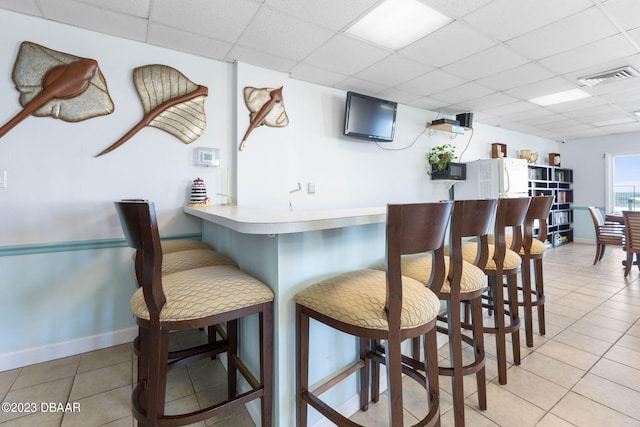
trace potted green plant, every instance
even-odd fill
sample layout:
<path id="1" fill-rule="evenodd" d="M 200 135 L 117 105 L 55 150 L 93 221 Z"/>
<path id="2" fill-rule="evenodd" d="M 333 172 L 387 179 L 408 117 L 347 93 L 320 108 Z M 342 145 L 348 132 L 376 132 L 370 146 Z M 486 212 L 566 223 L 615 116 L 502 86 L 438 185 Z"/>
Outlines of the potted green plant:
<path id="1" fill-rule="evenodd" d="M 449 143 L 447 143 L 442 145 L 433 147 L 427 155 L 427 161 L 431 166 L 431 170 L 426 172 L 431 176 L 431 180 L 443 179 L 462 180 L 466 179 L 466 165 L 461 163 L 455 163 L 452 161 L 458 158 L 455 152 L 455 146 Z"/>

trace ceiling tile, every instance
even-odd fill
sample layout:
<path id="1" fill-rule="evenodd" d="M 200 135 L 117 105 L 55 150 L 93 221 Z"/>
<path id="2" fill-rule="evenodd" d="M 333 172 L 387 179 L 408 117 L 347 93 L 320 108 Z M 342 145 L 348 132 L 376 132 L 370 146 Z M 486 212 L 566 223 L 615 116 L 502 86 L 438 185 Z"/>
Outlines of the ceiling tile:
<path id="1" fill-rule="evenodd" d="M 314 0 L 266 0 L 265 4 L 289 15 L 325 28 L 335 31 L 339 31 L 343 30 L 358 18 L 378 3 L 378 0 L 324 0 L 320 1 Z"/>
<path id="2" fill-rule="evenodd" d="M 254 18 L 249 28 L 245 30 L 238 40 L 238 44 L 266 53 L 296 60 L 300 60 L 304 58 L 332 37 L 332 32 L 304 22 L 296 18 L 291 18 L 274 9 L 262 8 Z"/>
<path id="3" fill-rule="evenodd" d="M 409 105 L 411 102 L 415 101 L 419 98 L 413 93 L 404 91 L 394 88 L 390 88 L 376 93 L 376 96 L 385 99 L 391 100 L 400 103 Z"/>
<path id="4" fill-rule="evenodd" d="M 459 18 L 488 3 L 493 0 L 424 0 L 425 3 L 447 16 L 451 18 Z"/>
<path id="5" fill-rule="evenodd" d="M 258 62 L 265 65 L 265 68 L 270 68 L 268 69 L 284 72 L 288 72 L 296 65 L 295 61 L 286 58 L 282 58 L 275 55 L 268 55 L 262 52 L 247 48 L 243 46 L 235 45 L 229 52 L 225 59 L 229 62 L 235 61 L 239 61 L 253 64 Z"/>
<path id="6" fill-rule="evenodd" d="M 402 55 L 428 65 L 439 67 L 449 64 L 455 61 L 491 47 L 495 42 L 475 31 L 464 26 L 458 22 L 454 22 L 426 36 L 407 47 L 399 51 Z"/>
<path id="7" fill-rule="evenodd" d="M 497 45 L 488 49 L 455 62 L 442 68 L 443 70 L 450 73 L 468 80 L 475 80 L 527 63 L 527 59 L 515 53 L 511 50 L 501 45 Z"/>
<path id="8" fill-rule="evenodd" d="M 356 74 L 356 77 L 384 85 L 392 87 L 424 74 L 432 69 L 423 64 L 404 58 L 397 54 L 394 54 L 387 57 Z"/>
<path id="9" fill-rule="evenodd" d="M 34 16 L 42 16 L 40 11 L 35 0 L 0 0 L 0 8 Z"/>
<path id="10" fill-rule="evenodd" d="M 347 91 L 353 91 L 370 95 L 374 95 L 384 89 L 384 86 L 368 81 L 360 79 L 353 77 L 349 77 L 344 80 L 336 84 L 335 87 Z"/>
<path id="11" fill-rule="evenodd" d="M 518 100 L 508 95 L 501 92 L 495 92 L 485 96 L 470 100 L 465 101 L 460 105 L 461 109 L 469 111 L 473 111 L 480 110 L 487 108 L 492 108 L 512 103 Z"/>
<path id="12" fill-rule="evenodd" d="M 430 96 L 435 99 L 452 104 L 457 104 L 464 101 L 479 98 L 491 94 L 493 91 L 474 82 L 470 82 L 460 86 L 448 89 L 448 90 L 436 93 Z"/>
<path id="13" fill-rule="evenodd" d="M 533 1 L 525 0 L 496 0 L 464 17 L 464 21 L 469 23 L 477 29 L 502 41 L 506 41 L 515 37 L 544 26 L 565 17 L 573 15 L 580 11 L 590 7 L 594 4 L 589 0 L 537 0 Z"/>
<path id="14" fill-rule="evenodd" d="M 483 108 L 483 112 L 489 115 L 498 116 L 509 114 L 513 114 L 534 109 L 537 107 L 533 104 L 525 101 L 517 101 L 493 107 L 487 108 Z"/>
<path id="15" fill-rule="evenodd" d="M 305 62 L 330 71 L 339 72 L 347 74 L 355 74 L 390 55 L 390 52 L 381 48 L 371 45 L 342 34 L 337 34 L 326 43 L 316 50 L 305 59 Z"/>
<path id="16" fill-rule="evenodd" d="M 260 7 L 258 3 L 247 0 L 236 0 L 232 2 L 221 0 L 181 0 L 178 8 L 174 0 L 153 0 L 152 19 L 165 25 L 192 31 L 211 38 L 234 43 L 245 29 Z"/>
<path id="17" fill-rule="evenodd" d="M 147 42 L 152 44 L 203 56 L 220 60 L 224 60 L 233 44 L 227 42 L 211 39 L 201 35 L 187 32 L 160 24 L 152 23 L 148 35 Z"/>
<path id="18" fill-rule="evenodd" d="M 618 32 L 615 27 L 597 7 L 592 7 L 584 11 L 518 37 L 507 42 L 508 45 L 530 58 L 539 59 L 582 46 L 600 39 L 614 35 Z"/>
<path id="19" fill-rule="evenodd" d="M 83 28 L 132 40 L 143 41 L 146 39 L 147 27 L 148 21 L 145 19 L 100 8 L 91 5 L 63 0 L 49 0 L 45 3 L 42 3 L 43 14 L 49 19 L 74 25 L 76 22 L 81 21 Z"/>
<path id="20" fill-rule="evenodd" d="M 615 35 L 562 53 L 545 58 L 540 60 L 540 64 L 558 73 L 563 74 L 602 64 L 604 62 L 627 57 L 637 53 L 636 49 L 629 42 L 627 38 L 621 35 Z"/>
<path id="21" fill-rule="evenodd" d="M 611 15 L 625 30 L 629 30 L 637 28 L 640 28 L 640 3 L 636 0 L 609 0 L 602 3 L 604 7 Z"/>
<path id="22" fill-rule="evenodd" d="M 126 14 L 130 14 L 135 16 L 147 18 L 149 17 L 150 3 L 151 0 L 111 0 L 107 2 L 103 0 L 75 0 L 79 3 L 84 3 L 105 9 Z"/>
<path id="23" fill-rule="evenodd" d="M 483 78 L 478 80 L 478 83 L 496 90 L 506 90 L 544 80 L 551 78 L 555 74 L 535 63 L 529 63 Z"/>
<path id="24" fill-rule="evenodd" d="M 517 98 L 527 100 L 533 98 L 575 88 L 577 86 L 561 77 L 554 77 L 552 78 L 522 86 L 507 90 L 506 93 Z"/>
<path id="25" fill-rule="evenodd" d="M 305 63 L 299 63 L 291 69 L 290 74 L 292 78 L 303 80 L 331 87 L 341 81 L 346 79 L 347 75 L 325 70 Z"/>
<path id="26" fill-rule="evenodd" d="M 408 82 L 398 85 L 399 90 L 411 91 L 420 95 L 429 95 L 454 87 L 464 84 L 465 80 L 459 78 L 451 75 L 440 70 L 434 70 Z"/>
<path id="27" fill-rule="evenodd" d="M 584 109 L 591 108 L 603 105 L 608 104 L 606 100 L 598 97 L 590 97 L 568 102 L 547 106 L 546 109 L 553 112 L 558 113 L 562 113 L 568 116 L 568 112 Z"/>

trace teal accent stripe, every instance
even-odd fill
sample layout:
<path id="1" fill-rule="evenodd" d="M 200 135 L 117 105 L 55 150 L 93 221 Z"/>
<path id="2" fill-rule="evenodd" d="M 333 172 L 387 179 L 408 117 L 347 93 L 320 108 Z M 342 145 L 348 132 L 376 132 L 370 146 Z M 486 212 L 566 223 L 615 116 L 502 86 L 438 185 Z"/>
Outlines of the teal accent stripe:
<path id="1" fill-rule="evenodd" d="M 128 246 L 124 238 L 118 239 L 108 239 L 51 243 L 33 244 L 6 246 L 0 246 L 0 257 L 36 254 L 49 253 L 65 252 L 85 250 L 91 250 L 124 247 Z M 194 233 L 192 234 L 176 235 L 163 238 L 162 240 L 191 239 L 201 240 L 201 233 Z"/>

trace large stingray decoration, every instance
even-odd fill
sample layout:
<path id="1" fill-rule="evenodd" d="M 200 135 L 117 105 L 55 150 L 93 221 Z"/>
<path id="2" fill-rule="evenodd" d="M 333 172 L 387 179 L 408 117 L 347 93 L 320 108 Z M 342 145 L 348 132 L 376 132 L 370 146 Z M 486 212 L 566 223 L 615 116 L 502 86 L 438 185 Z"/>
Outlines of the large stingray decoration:
<path id="1" fill-rule="evenodd" d="M 49 116 L 70 122 L 76 122 L 98 116 L 109 114 L 115 109 L 109 94 L 105 80 L 95 60 L 83 58 L 49 49 L 34 43 L 25 41 L 21 45 L 14 67 L 12 77 L 17 89 L 21 94 L 19 100 L 24 109 L 0 128 L 0 138 L 20 122 L 30 115 L 41 117 Z"/>
<path id="2" fill-rule="evenodd" d="M 208 88 L 195 84 L 178 71 L 168 66 L 155 64 L 135 68 L 133 72 L 133 80 L 144 109 L 145 113 L 141 121 L 137 124 L 119 140 L 101 152 L 96 157 L 100 156 L 109 152 L 120 146 L 145 126 L 153 126 L 174 135 L 186 144 L 193 142 L 202 135 L 206 126 L 206 116 L 204 108 L 204 99 L 208 93 Z"/>
<path id="3" fill-rule="evenodd" d="M 288 125 L 289 120 L 285 110 L 282 93 L 283 87 L 277 89 L 267 88 L 244 87 L 244 94 L 245 103 L 250 112 L 250 124 L 239 146 L 239 150 L 244 150 L 247 138 L 252 131 L 256 128 L 263 125 L 274 127 L 283 127 Z"/>

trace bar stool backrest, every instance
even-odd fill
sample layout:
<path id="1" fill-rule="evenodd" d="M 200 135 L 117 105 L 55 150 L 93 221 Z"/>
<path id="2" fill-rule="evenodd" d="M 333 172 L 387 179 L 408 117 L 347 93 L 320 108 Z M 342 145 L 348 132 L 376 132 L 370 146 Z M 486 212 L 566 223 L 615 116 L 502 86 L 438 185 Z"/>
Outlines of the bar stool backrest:
<path id="1" fill-rule="evenodd" d="M 387 209 L 387 221 L 386 230 L 387 238 L 385 263 L 387 278 L 387 291 L 386 306 L 390 328 L 394 324 L 400 325 L 400 319 L 402 300 L 402 280 L 401 259 L 402 255 L 428 252 L 432 252 L 433 262 L 432 275 L 429 282 L 442 283 L 445 277 L 444 240 L 450 217 L 453 203 L 449 202 L 442 202 L 438 203 L 408 204 L 388 204 Z"/>
<path id="2" fill-rule="evenodd" d="M 153 202 L 129 199 L 114 203 L 119 216 L 125 237 L 129 245 L 136 249 L 135 266 L 138 285 L 143 288 L 144 298 L 148 308 L 151 319 L 159 319 L 160 311 L 166 302 L 166 298 L 162 288 L 161 272 L 162 264 L 162 250 Z"/>
<path id="3" fill-rule="evenodd" d="M 535 237 L 533 232 L 534 228 L 534 221 L 538 220 L 538 232 L 537 239 L 544 243 L 548 233 L 548 219 L 554 198 L 553 196 L 536 196 L 531 198 L 531 200 L 525 220 L 524 229 L 524 239 L 523 246 L 525 255 L 529 255 L 531 251 L 532 241 Z"/>

